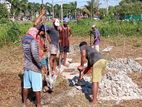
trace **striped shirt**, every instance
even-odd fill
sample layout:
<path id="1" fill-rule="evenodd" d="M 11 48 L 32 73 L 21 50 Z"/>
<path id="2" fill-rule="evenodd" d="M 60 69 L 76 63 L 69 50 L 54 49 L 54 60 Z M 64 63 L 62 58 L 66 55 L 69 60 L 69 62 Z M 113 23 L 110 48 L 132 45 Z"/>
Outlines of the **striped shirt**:
<path id="1" fill-rule="evenodd" d="M 40 72 L 41 68 L 41 65 L 39 57 L 39 49 L 37 41 L 31 36 L 30 36 L 26 35 L 28 36 L 23 36 L 22 40 L 22 44 L 24 56 L 24 70 L 31 70 L 36 72 Z"/>
<path id="2" fill-rule="evenodd" d="M 60 40 L 60 46 L 69 46 L 69 38 L 71 34 L 71 29 L 68 27 L 66 27 L 62 26 L 61 29 L 59 38 Z"/>

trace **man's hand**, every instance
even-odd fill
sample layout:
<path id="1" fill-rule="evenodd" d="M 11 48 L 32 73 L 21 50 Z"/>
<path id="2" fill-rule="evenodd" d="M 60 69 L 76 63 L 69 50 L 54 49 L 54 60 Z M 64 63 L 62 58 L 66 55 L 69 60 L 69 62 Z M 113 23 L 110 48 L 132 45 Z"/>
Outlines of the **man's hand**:
<path id="1" fill-rule="evenodd" d="M 45 15 L 46 13 L 45 7 L 42 7 L 41 11 L 40 9 L 40 15 Z"/>
<path id="2" fill-rule="evenodd" d="M 43 66 L 41 70 L 42 74 L 47 74 L 47 70 L 45 66 Z"/>
<path id="3" fill-rule="evenodd" d="M 76 68 L 80 71 L 82 71 L 86 68 L 85 67 L 80 65 L 81 66 L 79 66 Z"/>

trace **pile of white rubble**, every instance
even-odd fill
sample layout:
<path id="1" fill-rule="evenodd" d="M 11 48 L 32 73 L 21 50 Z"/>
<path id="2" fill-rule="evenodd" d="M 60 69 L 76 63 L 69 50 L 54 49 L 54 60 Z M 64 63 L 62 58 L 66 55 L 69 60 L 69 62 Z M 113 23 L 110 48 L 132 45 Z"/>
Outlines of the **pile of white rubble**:
<path id="1" fill-rule="evenodd" d="M 142 65 L 141 65 L 133 59 L 123 58 L 118 58 L 116 59 L 112 59 L 109 63 L 106 68 L 107 74 L 104 75 L 101 82 L 100 81 L 99 88 L 99 93 L 100 93 L 98 97 L 101 100 L 114 100 L 119 101 L 124 100 L 141 99 L 142 99 L 142 89 L 137 86 L 128 75 L 128 73 L 132 73 L 132 72 L 136 73 L 137 72 L 142 73 Z M 75 74 L 68 73 L 64 73 L 63 71 L 63 75 L 66 76 L 67 79 L 72 79 L 73 84 L 74 83 L 77 81 L 73 79 L 73 78 L 78 76 L 78 72 L 77 69 L 76 69 L 79 64 L 80 63 L 71 63 L 69 67 L 69 69 L 74 69 Z M 82 89 L 85 94 L 87 94 L 87 93 L 91 95 L 91 84 L 87 84 L 83 87 L 77 88 Z M 74 52 L 79 51 L 78 46 L 73 46 L 75 47 L 71 47 L 71 52 Z M 87 77 L 86 75 L 85 80 L 86 81 L 87 81 L 91 83 L 91 77 Z M 62 67 L 62 71 L 66 68 Z"/>
<path id="2" fill-rule="evenodd" d="M 114 59 L 108 64 L 107 69 L 109 71 L 103 78 L 100 84 L 100 92 L 99 99 L 106 100 L 125 100 L 138 99 L 142 99 L 142 89 L 141 89 L 134 83 L 130 77 L 128 77 L 127 73 L 138 72 L 142 73 L 142 66 L 138 63 L 132 59 L 124 59 L 118 58 L 120 59 Z"/>

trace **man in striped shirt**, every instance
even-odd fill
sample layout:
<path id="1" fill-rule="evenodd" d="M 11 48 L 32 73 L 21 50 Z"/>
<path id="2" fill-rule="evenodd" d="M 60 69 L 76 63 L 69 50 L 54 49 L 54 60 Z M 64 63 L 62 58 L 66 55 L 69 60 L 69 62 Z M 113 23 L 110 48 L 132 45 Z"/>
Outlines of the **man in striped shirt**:
<path id="1" fill-rule="evenodd" d="M 41 64 L 41 60 L 39 54 L 39 45 L 40 47 L 37 37 L 37 33 L 40 37 L 41 36 L 45 35 L 44 32 L 39 30 L 35 27 L 31 27 L 28 32 L 25 36 L 23 36 L 22 40 L 22 44 L 24 56 L 24 64 L 23 71 L 24 69 L 23 82 L 24 82 L 23 87 L 23 97 L 24 107 L 28 107 L 27 102 L 28 93 L 30 88 L 35 92 L 37 104 L 37 107 L 42 107 L 41 102 L 41 98 L 42 82 L 42 73 L 46 73 L 47 72 L 45 66 Z M 34 26 L 36 26 L 41 22 L 41 18 L 44 16 L 45 12 L 43 9 L 42 12 L 36 20 L 34 24 Z"/>
<path id="2" fill-rule="evenodd" d="M 62 27 L 61 25 L 59 40 L 60 51 L 61 57 L 61 61 L 63 58 L 63 63 L 64 61 L 63 65 L 66 66 L 68 66 L 66 62 L 68 61 L 66 61 L 67 57 L 67 52 L 69 52 L 69 39 L 72 34 L 71 29 L 72 28 L 68 27 L 68 21 L 64 20 L 63 25 Z"/>

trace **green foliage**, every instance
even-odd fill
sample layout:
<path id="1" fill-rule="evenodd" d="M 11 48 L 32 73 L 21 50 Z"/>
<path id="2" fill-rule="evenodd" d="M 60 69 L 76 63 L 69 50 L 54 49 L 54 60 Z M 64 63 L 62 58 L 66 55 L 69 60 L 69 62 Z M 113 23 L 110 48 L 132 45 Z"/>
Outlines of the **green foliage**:
<path id="1" fill-rule="evenodd" d="M 123 0 L 119 3 L 121 4 L 117 7 L 117 11 L 120 13 L 122 13 L 132 15 L 141 15 L 142 11 L 142 0 Z"/>
<path id="2" fill-rule="evenodd" d="M 142 32 L 142 21 L 124 21 L 114 20 L 113 18 L 109 17 L 103 20 L 98 21 L 87 19 L 82 19 L 77 22 L 78 21 L 73 21 L 69 23 L 69 26 L 72 28 L 73 36 L 88 36 L 89 38 L 89 33 L 91 29 L 91 26 L 95 23 L 100 31 L 101 35 L 107 37 L 113 37 L 121 35 L 128 36 L 141 36 Z M 6 23 L 0 24 L 1 28 L 0 26 L 0 46 L 1 46 L 8 43 L 15 43 L 19 40 L 22 35 L 26 34 L 27 30 L 32 26 L 32 23 L 16 23 L 8 22 Z M 49 26 L 49 23 L 48 24 Z M 51 26 L 51 23 L 50 24 Z"/>
<path id="3" fill-rule="evenodd" d="M 0 24 L 9 23 L 9 20 L 6 18 L 1 18 L 0 20 Z"/>
<path id="4" fill-rule="evenodd" d="M 87 1 L 87 5 L 84 6 L 83 11 L 92 17 L 93 17 L 96 12 L 97 12 L 99 5 L 99 0 L 90 0 L 92 1 Z"/>
<path id="5" fill-rule="evenodd" d="M 86 19 L 83 19 L 78 22 L 74 22 L 70 23 L 70 27 L 71 27 L 73 31 L 73 35 L 78 36 L 89 36 L 89 32 L 91 29 L 92 24 L 96 24 L 98 29 L 99 29 L 102 36 L 104 36 L 108 37 L 120 35 L 131 36 L 141 36 L 142 32 L 142 22 L 140 21 L 123 21 L 115 20 L 111 17 L 109 17 L 103 20 L 98 21 Z"/>
<path id="6" fill-rule="evenodd" d="M 8 18 L 8 12 L 6 6 L 4 4 L 0 4 L 0 19 L 4 18 Z"/>
<path id="7" fill-rule="evenodd" d="M 77 21 L 70 22 L 69 26 L 72 28 L 73 35 L 76 36 L 84 36 L 89 35 L 90 28 L 93 22 L 90 20 L 86 19 L 82 19 L 77 22 Z"/>
<path id="8" fill-rule="evenodd" d="M 9 43 L 16 43 L 18 40 L 19 42 L 20 36 L 24 35 L 27 31 L 28 29 L 31 25 L 30 23 L 21 24 L 14 22 L 16 23 L 10 22 L 6 22 L 8 23 L 4 23 L 0 25 L 1 26 L 0 29 L 0 33 L 1 31 L 0 36 L 0 46 L 2 46 Z"/>

